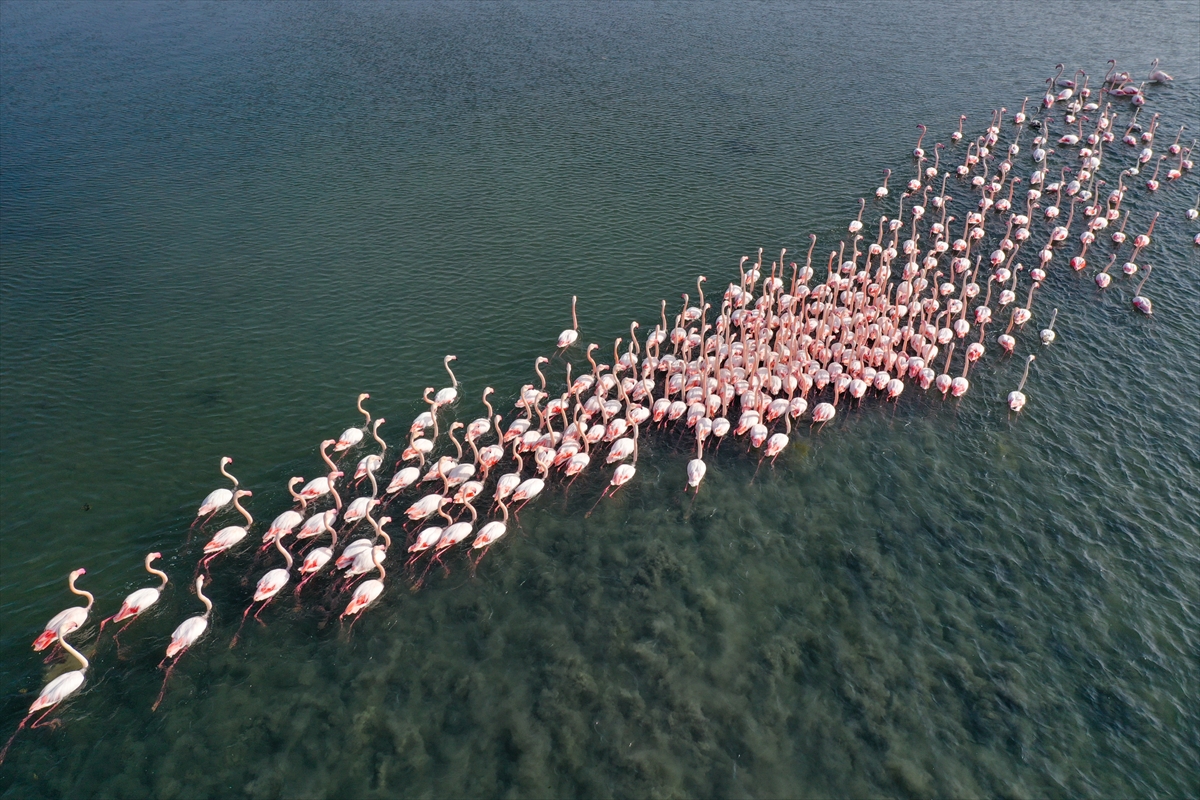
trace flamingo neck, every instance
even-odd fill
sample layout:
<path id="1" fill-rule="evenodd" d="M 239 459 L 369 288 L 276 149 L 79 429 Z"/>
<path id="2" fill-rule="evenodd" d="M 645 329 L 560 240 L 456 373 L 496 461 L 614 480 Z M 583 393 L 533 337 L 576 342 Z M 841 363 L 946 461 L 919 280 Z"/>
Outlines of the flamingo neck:
<path id="1" fill-rule="evenodd" d="M 169 581 L 167 574 L 165 572 L 151 566 L 149 560 L 148 560 L 145 568 L 147 572 L 161 579 L 160 590 L 167 585 Z"/>
<path id="2" fill-rule="evenodd" d="M 69 580 L 69 590 L 74 594 L 87 598 L 87 603 L 85 608 L 90 609 L 94 603 L 94 596 L 90 592 L 76 588 L 75 583 L 76 578 L 73 574 Z"/>
<path id="3" fill-rule="evenodd" d="M 293 557 L 282 545 L 282 537 L 278 536 L 275 540 L 276 549 L 283 555 L 287 565 L 287 570 L 290 571 L 293 565 Z"/>
<path id="4" fill-rule="evenodd" d="M 206 607 L 206 611 L 203 616 L 204 618 L 208 617 L 212 610 L 212 603 L 204 594 L 202 590 L 204 582 L 204 576 L 199 576 L 196 580 L 195 585 L 197 596 Z"/>
<path id="5" fill-rule="evenodd" d="M 89 666 L 89 660 L 62 638 L 61 633 L 58 637 L 59 644 L 69 653 L 80 662 L 80 671 L 86 671 Z"/>
<path id="6" fill-rule="evenodd" d="M 253 517 L 245 508 L 240 505 L 240 497 L 236 492 L 233 499 L 233 504 L 236 510 L 241 513 L 246 520 L 246 527 L 253 525 Z"/>

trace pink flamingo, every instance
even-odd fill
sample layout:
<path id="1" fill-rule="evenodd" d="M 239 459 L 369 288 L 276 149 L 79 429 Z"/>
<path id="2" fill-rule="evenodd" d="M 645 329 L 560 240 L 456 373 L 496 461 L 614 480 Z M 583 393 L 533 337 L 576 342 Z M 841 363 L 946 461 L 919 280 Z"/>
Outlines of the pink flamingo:
<path id="1" fill-rule="evenodd" d="M 572 295 L 572 328 L 563 330 L 558 337 L 557 345 L 559 349 L 565 349 L 575 344 L 579 336 L 578 324 L 576 310 L 577 297 Z"/>
<path id="2" fill-rule="evenodd" d="M 364 430 L 371 422 L 371 416 L 362 406 L 362 402 L 371 396 L 367 393 L 362 393 L 358 395 L 357 405 L 359 412 L 365 416 L 366 420 L 363 428 L 352 427 L 345 430 L 336 441 L 334 445 L 334 452 L 341 452 L 347 450 L 361 442 L 365 435 Z"/>
<path id="3" fill-rule="evenodd" d="M 374 566 L 379 572 L 379 578 L 365 581 L 356 587 L 346 608 L 340 616 L 341 619 L 358 614 L 377 599 L 383 591 L 384 587 L 383 581 L 386 575 L 381 556 L 377 551 L 373 550 L 371 555 Z"/>
<path id="4" fill-rule="evenodd" d="M 475 562 L 476 567 L 489 547 L 506 534 L 509 516 L 508 507 L 501 501 L 497 501 L 502 513 L 502 520 L 492 520 L 481 527 L 472 544 L 472 550 L 482 550 Z"/>
<path id="5" fill-rule="evenodd" d="M 203 593 L 202 588 L 206 579 L 201 575 L 196 578 L 195 584 L 196 594 L 206 609 L 204 613 L 187 619 L 174 630 L 164 658 L 158 668 L 171 661 L 166 670 L 160 693 L 152 707 L 152 711 L 156 711 L 163 698 L 170 675 L 183 653 L 194 644 L 207 629 L 213 606 L 211 602 Z"/>
<path id="6" fill-rule="evenodd" d="M 221 488 L 212 491 L 203 500 L 197 512 L 196 519 L 191 525 L 195 526 L 206 514 L 210 518 L 233 499 L 233 492 L 237 490 L 239 483 L 237 479 L 226 471 L 225 467 L 234 461 L 231 457 L 225 456 L 220 459 L 219 471 L 233 483 L 233 490 Z"/>
<path id="7" fill-rule="evenodd" d="M 1009 393 L 1007 400 L 1010 409 L 1015 412 L 1020 412 L 1026 404 L 1026 396 L 1022 391 L 1028 376 L 1031 364 L 1037 358 L 1033 355 L 1029 355 L 1023 375 L 1016 390 Z"/>
<path id="8" fill-rule="evenodd" d="M 144 567 L 147 572 L 159 578 L 161 582 L 158 587 L 149 587 L 136 590 L 127 596 L 118 612 L 114 615 L 101 621 L 100 626 L 101 633 L 107 621 L 120 622 L 126 619 L 130 619 L 126 626 L 135 618 L 159 600 L 162 589 L 168 584 L 168 577 L 166 573 L 153 567 L 153 561 L 162 557 L 160 552 L 152 552 L 145 557 Z"/>
<path id="9" fill-rule="evenodd" d="M 293 556 L 283 547 L 281 539 L 275 539 L 275 547 L 284 557 L 286 564 L 286 568 L 277 568 L 270 570 L 259 579 L 251 602 L 243 614 L 242 622 L 237 632 L 231 641 L 230 648 L 235 646 L 248 614 L 252 610 L 255 603 L 261 603 L 259 610 L 255 613 L 254 618 L 261 622 L 259 615 L 266 606 L 287 584 L 290 580 L 290 571 L 293 565 Z"/>
<path id="10" fill-rule="evenodd" d="M 43 632 L 33 641 L 33 650 L 39 653 L 61 636 L 67 635 L 81 627 L 86 621 L 94 602 L 94 596 L 89 592 L 75 588 L 75 581 L 87 572 L 83 567 L 71 572 L 68 577 L 68 590 L 75 594 L 87 598 L 86 606 L 68 608 L 52 617 L 46 625 Z"/>
<path id="11" fill-rule="evenodd" d="M 1152 265 L 1147 265 L 1145 269 L 1145 274 L 1136 291 L 1132 303 L 1135 309 L 1148 316 L 1152 314 L 1152 303 L 1150 299 L 1141 295 L 1142 288 L 1148 279 L 1152 270 Z"/>
<path id="12" fill-rule="evenodd" d="M 47 684 L 36 699 L 12 736 L 0 752 L 0 765 L 2 765 L 9 749 L 18 732 L 24 727 L 35 712 L 46 709 L 30 728 L 38 728 L 46 715 L 67 698 L 77 692 L 84 684 L 89 663 L 87 659 L 62 638 L 62 633 L 56 635 L 57 642 L 72 656 L 80 662 L 80 669 L 61 674 Z"/>
<path id="13" fill-rule="evenodd" d="M 234 493 L 233 502 L 234 507 L 243 515 L 246 520 L 245 526 L 229 526 L 220 530 L 209 542 L 204 545 L 204 557 L 201 562 L 200 568 L 206 569 L 213 559 L 218 555 L 228 550 L 243 540 L 248 534 L 247 530 L 253 523 L 253 516 L 239 504 L 239 498 L 245 496 L 252 496 L 252 492 L 248 490 L 239 490 Z"/>
<path id="14" fill-rule="evenodd" d="M 621 487 L 629 482 L 636 473 L 636 463 L 638 456 L 638 426 L 634 424 L 634 446 L 632 464 L 621 464 L 616 468 L 608 486 L 603 491 L 600 497 L 586 516 L 590 516 L 600 501 L 612 490 L 613 494 Z"/>

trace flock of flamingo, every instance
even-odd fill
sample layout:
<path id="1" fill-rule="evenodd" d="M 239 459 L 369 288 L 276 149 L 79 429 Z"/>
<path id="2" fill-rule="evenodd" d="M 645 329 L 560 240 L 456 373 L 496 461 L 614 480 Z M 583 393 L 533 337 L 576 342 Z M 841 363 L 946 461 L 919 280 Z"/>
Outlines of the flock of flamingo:
<path id="1" fill-rule="evenodd" d="M 1126 234 L 1130 194 L 1139 182 L 1154 194 L 1164 163 L 1168 182 L 1192 169 L 1192 145 L 1181 146 L 1182 128 L 1163 154 L 1154 153 L 1160 115 L 1140 124 L 1147 86 L 1172 81 L 1155 63 L 1147 81 L 1138 84 L 1112 63 L 1096 92 L 1082 69 L 1064 80 L 1062 64 L 1033 110 L 1027 100 L 1004 126 L 1005 107 L 994 111 L 984 133 L 964 144 L 963 115 L 946 143 L 923 150 L 924 125 L 913 151 L 914 166 L 892 214 L 865 223 L 866 198 L 814 284 L 814 234 L 803 263 L 742 258 L 738 278 L 710 303 L 699 275 L 695 302 L 685 294 L 677 312 L 662 300 L 659 321 L 641 342 L 636 321 L 611 347 L 612 364 L 596 362 L 597 343 L 583 348 L 588 367 L 573 377 L 569 354 L 580 342 L 574 297 L 571 326 L 556 341 L 566 380 L 554 386 L 541 369 L 548 357 L 535 360 L 538 383 L 521 387 L 508 425 L 482 392 L 484 415 L 466 423 L 447 419 L 461 397 L 450 354 L 443 361 L 452 385 L 423 393 L 429 408 L 414 419 L 391 478 L 379 480 L 390 450 L 360 394 L 357 406 L 365 422 L 319 444 L 325 474 L 306 482 L 298 476 L 287 482 L 295 506 L 276 516 L 261 536 L 260 555 L 277 555 L 282 565 L 264 572 L 241 618 L 258 615 L 290 584 L 297 596 L 314 580 L 326 581 L 326 596 L 344 596 L 341 618 L 356 618 L 384 592 L 391 516 L 374 516 L 405 495 L 407 566 L 419 587 L 428 568 L 468 541 L 472 568 L 508 532 L 510 513 L 537 497 L 556 476 L 572 481 L 600 460 L 613 471 L 597 502 L 635 478 L 640 431 L 669 425 L 694 437 L 695 457 L 686 465 L 686 490 L 698 491 L 706 473 L 705 445 L 734 435 L 772 461 L 790 444 L 793 424 L 808 415 L 813 426 L 832 421 L 840 403 L 876 397 L 895 402 L 909 386 L 959 398 L 970 390 L 968 375 L 993 342 L 1002 357 L 1017 352 L 1016 334 L 1034 317 L 1033 298 L 1050 269 L 1094 270 L 1097 287 L 1108 288 L 1126 243 L 1132 246 L 1119 271 L 1139 278 L 1132 307 L 1149 316 L 1153 304 L 1142 292 L 1153 267 L 1138 261 L 1150 243 L 1158 212 L 1144 233 Z M 201 503 L 193 527 L 202 528 L 230 509 L 242 515 L 245 523 L 221 527 L 204 545 L 193 586 L 204 611 L 181 622 L 165 647 L 163 691 L 178 659 L 208 630 L 213 605 L 203 592 L 212 563 L 245 543 L 256 520 L 239 500 L 251 495 L 228 470 L 228 456 L 218 466 L 233 487 L 213 490 Z M 45 686 L 16 730 L 42 711 L 33 728 L 84 684 L 89 661 L 65 639 L 86 625 L 95 597 L 75 584 L 86 572 L 78 568 L 68 576 L 68 588 L 88 602 L 55 615 L 33 642 L 35 652 L 56 645 L 79 662 L 79 669 L 59 675 Z M 130 593 L 116 613 L 100 622 L 130 624 L 158 602 L 169 576 L 152 565 L 162 554 L 149 553 L 144 567 L 160 584 Z M 367 480 L 371 492 L 344 503 L 339 485 L 347 472 L 336 462 L 361 446 L 378 450 L 360 456 L 352 473 L 355 487 Z M 1033 354 L 1028 354 L 1020 385 L 1006 397 L 1012 412 L 1021 412 Z M 893 204 L 890 169 L 873 195 L 880 211 Z M 1102 164 L 1123 161 L 1114 186 L 1098 177 Z M 1046 346 L 1055 340 L 1056 308 L 1038 338 Z M 480 526 L 476 503 L 487 496 L 493 518 Z M 365 521 L 371 534 L 337 546 Z M 1024 136 L 1030 136 L 1027 173 L 1019 167 Z M 958 150 L 957 163 L 946 168 L 940 158 Z M 1003 329 L 989 341 L 988 325 Z"/>

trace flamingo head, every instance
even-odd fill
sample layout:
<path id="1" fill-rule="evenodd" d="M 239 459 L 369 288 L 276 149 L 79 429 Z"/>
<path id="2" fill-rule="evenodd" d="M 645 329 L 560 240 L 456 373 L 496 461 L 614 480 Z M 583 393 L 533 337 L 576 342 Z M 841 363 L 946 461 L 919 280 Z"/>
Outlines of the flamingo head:
<path id="1" fill-rule="evenodd" d="M 220 461 L 221 465 L 224 466 L 233 463 L 233 457 L 223 456 Z"/>
<path id="2" fill-rule="evenodd" d="M 81 576 L 86 574 L 86 568 L 80 568 L 75 570 L 71 574 L 71 578 L 77 578 Z"/>
<path id="3" fill-rule="evenodd" d="M 152 552 L 146 557 L 150 560 L 155 560 L 163 558 L 161 552 Z"/>

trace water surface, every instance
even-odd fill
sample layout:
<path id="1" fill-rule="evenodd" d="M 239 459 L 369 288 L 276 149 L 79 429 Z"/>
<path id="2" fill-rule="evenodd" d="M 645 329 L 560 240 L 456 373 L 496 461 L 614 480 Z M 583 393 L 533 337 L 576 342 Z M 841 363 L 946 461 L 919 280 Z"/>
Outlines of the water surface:
<path id="1" fill-rule="evenodd" d="M 1037 299 L 1034 329 L 1058 306 L 1058 342 L 1040 353 L 1020 419 L 1002 406 L 1023 364 L 989 355 L 958 403 L 907 392 L 899 404 L 863 403 L 817 433 L 804 428 L 772 469 L 732 446 L 719 449 L 695 505 L 681 493 L 686 453 L 672 434 L 645 437 L 636 482 L 585 518 L 606 480 L 600 473 L 547 493 L 474 574 L 458 559 L 414 593 L 396 575 L 380 602 L 348 633 L 313 602 L 276 604 L 233 651 L 227 647 L 261 563 L 236 555 L 215 570 L 213 631 L 183 659 L 157 714 L 158 663 L 171 629 L 200 606 L 184 586 L 198 554 L 185 529 L 227 454 L 264 522 L 286 507 L 285 479 L 318 474 L 317 442 L 355 422 L 354 396 L 366 390 L 390 440 L 401 438 L 426 386 L 445 386 L 441 355 L 455 352 L 468 421 L 488 384 L 506 409 L 569 319 L 570 295 L 579 295 L 582 340 L 608 343 L 708 276 L 714 286 L 735 276 L 739 256 L 835 242 L 885 167 L 907 168 L 918 121 L 944 142 L 962 112 L 978 132 L 993 108 L 1038 95 L 1056 60 L 1101 74 L 1107 58 L 1143 74 L 1156 56 L 1177 82 L 1151 94 L 1164 129 L 1200 128 L 1200 14 L 1194 4 L 1032 6 L 804 3 L 741 7 L 659 4 L 7 4 L 0 5 L 0 539 L 0 730 L 7 736 L 53 669 L 28 649 L 46 619 L 69 603 L 63 577 L 79 565 L 105 616 L 146 579 L 140 559 L 160 549 L 174 580 L 156 611 L 96 651 L 86 690 L 62 709 L 63 727 L 22 733 L 0 773 L 2 796 L 1180 796 L 1198 793 L 1200 399 L 1199 262 L 1183 212 L 1200 190 L 1193 174 L 1135 206 L 1131 229 L 1163 210 L 1152 248 L 1154 317 L 1133 316 L 1127 279 L 1101 294 L 1088 277 L 1054 271 Z M 1036 347 L 1032 328 L 1020 335 L 1020 354 Z"/>

